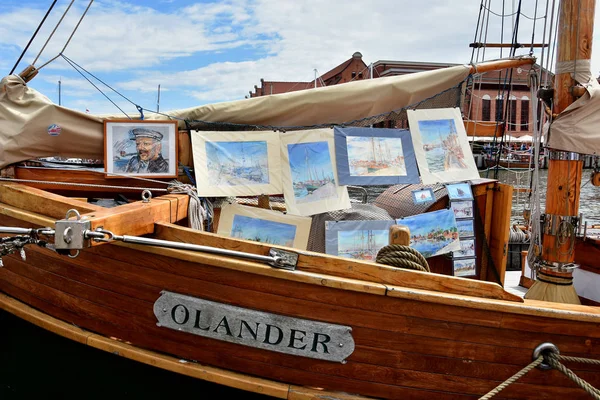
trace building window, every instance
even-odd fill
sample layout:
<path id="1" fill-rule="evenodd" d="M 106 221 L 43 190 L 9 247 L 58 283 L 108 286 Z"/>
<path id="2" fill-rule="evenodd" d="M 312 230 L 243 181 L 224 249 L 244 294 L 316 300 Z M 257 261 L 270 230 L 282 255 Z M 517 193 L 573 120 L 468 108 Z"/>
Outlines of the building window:
<path id="1" fill-rule="evenodd" d="M 491 99 L 486 94 L 483 98 L 482 103 L 482 121 L 490 121 L 491 119 Z"/>
<path id="2" fill-rule="evenodd" d="M 497 98 L 495 102 L 495 111 L 496 121 L 498 121 L 502 122 L 503 120 L 503 99 L 501 98 Z"/>
<path id="3" fill-rule="evenodd" d="M 354 70 L 351 74 L 352 79 L 354 79 L 356 77 L 356 73 Z"/>
<path id="4" fill-rule="evenodd" d="M 516 131 L 517 123 L 516 125 L 517 115 L 517 104 L 516 99 L 511 98 L 509 101 L 509 111 L 508 122 L 509 120 L 508 129 L 510 131 Z"/>
<path id="5" fill-rule="evenodd" d="M 527 99 L 522 99 L 521 102 L 521 113 L 520 117 L 521 121 L 520 120 L 521 127 L 521 131 L 529 131 L 529 100 Z"/>

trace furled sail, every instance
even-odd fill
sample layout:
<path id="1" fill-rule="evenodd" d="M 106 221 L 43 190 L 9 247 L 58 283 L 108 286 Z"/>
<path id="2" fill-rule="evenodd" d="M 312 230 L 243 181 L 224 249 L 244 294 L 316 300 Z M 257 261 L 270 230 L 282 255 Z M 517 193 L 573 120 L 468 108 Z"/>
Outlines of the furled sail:
<path id="1" fill-rule="evenodd" d="M 148 113 L 146 119 L 159 120 L 173 118 L 181 120 L 179 128 L 186 128 L 183 120 L 286 127 L 309 126 L 319 124 L 337 124 L 352 121 L 395 110 L 420 102 L 456 85 L 465 80 L 471 69 L 466 65 L 452 67 L 406 75 L 351 82 L 339 85 L 208 105 L 167 112 L 163 115 Z M 12 75 L 2 79 L 0 83 L 0 168 L 16 162 L 39 157 L 55 156 L 100 159 L 104 158 L 103 135 L 103 119 L 123 118 L 119 115 L 93 116 L 53 104 L 49 99 L 27 85 L 19 76 Z"/>
<path id="2" fill-rule="evenodd" d="M 584 154 L 600 154 L 600 131 L 598 128 L 600 125 L 600 85 L 596 79 L 591 75 L 589 64 L 587 69 L 582 66 L 578 66 L 574 79 L 583 84 L 586 89 L 584 95 L 574 102 L 561 113 L 553 122 L 550 127 L 549 140 L 548 144 L 550 148 L 559 150 L 568 151 Z"/>

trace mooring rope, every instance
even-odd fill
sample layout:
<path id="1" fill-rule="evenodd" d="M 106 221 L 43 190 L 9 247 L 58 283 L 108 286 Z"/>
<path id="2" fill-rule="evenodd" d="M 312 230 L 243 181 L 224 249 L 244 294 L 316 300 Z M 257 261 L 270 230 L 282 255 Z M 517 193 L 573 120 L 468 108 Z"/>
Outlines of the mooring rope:
<path id="1" fill-rule="evenodd" d="M 376 257 L 376 262 L 382 264 L 390 265 L 396 267 L 417 270 L 426 272 L 430 272 L 430 269 L 426 259 L 420 252 L 408 246 L 395 244 L 391 244 L 380 249 Z"/>
<path id="2" fill-rule="evenodd" d="M 540 365 L 544 360 L 544 356 L 540 355 L 537 359 L 521 370 L 493 389 L 485 395 L 479 398 L 482 400 L 487 400 L 491 398 L 507 387 L 511 384 L 515 382 L 534 368 Z"/>
<path id="3" fill-rule="evenodd" d="M 544 362 L 548 366 L 561 372 L 589 394 L 596 400 L 600 400 L 600 391 L 591 385 L 586 381 L 580 378 L 571 370 L 562 364 L 559 360 L 584 363 L 596 365 L 600 365 L 600 360 L 560 355 L 557 350 L 548 349 L 542 353 L 539 357 L 515 374 L 480 398 L 479 400 L 488 400 L 510 385 L 515 382 L 530 371 Z"/>

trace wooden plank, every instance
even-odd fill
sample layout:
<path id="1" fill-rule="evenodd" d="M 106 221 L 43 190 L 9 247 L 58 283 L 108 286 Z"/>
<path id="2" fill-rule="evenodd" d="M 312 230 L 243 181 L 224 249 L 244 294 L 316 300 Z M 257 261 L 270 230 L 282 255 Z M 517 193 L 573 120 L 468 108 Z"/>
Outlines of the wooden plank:
<path id="1" fill-rule="evenodd" d="M 302 272 L 314 274 L 323 274 L 384 284 L 395 284 L 410 287 L 473 296 L 504 299 L 512 301 L 523 302 L 521 298 L 503 290 L 499 285 L 488 282 L 482 282 L 474 280 L 460 280 L 452 277 L 416 271 L 399 269 L 375 263 L 338 257 L 293 249 L 288 249 L 299 254 L 298 270 L 295 274 Z M 222 237 L 211 233 L 195 231 L 190 229 L 163 223 L 157 223 L 155 236 L 162 239 L 201 244 L 209 246 L 266 255 L 272 246 L 239 239 Z M 165 255 L 171 255 L 188 260 L 223 266 L 229 265 L 230 260 L 215 256 L 214 261 L 210 261 L 208 255 L 158 248 L 145 248 L 144 251 Z M 246 264 L 242 260 L 231 266 L 236 269 Z M 281 271 L 271 269 L 263 272 L 279 275 Z M 139 247 L 129 246 L 134 249 Z"/>
<path id="2" fill-rule="evenodd" d="M 493 193 L 494 196 L 492 218 L 489 244 L 493 262 L 500 277 L 501 283 L 504 286 L 504 282 L 508 252 L 508 244 L 510 232 L 510 221 L 512 202 L 512 197 L 513 193 L 512 186 L 498 183 L 497 188 Z M 494 279 L 488 270 L 487 280 Z"/>
<path id="3" fill-rule="evenodd" d="M 66 212 L 71 209 L 76 209 L 81 214 L 102 210 L 103 208 L 99 206 L 53 194 L 48 192 L 23 185 L 10 183 L 0 185 L 0 202 L 28 211 L 50 217 L 54 219 L 61 219 L 65 218 Z"/>
<path id="4" fill-rule="evenodd" d="M 345 316 L 351 315 L 351 313 L 339 312 L 338 310 L 334 310 L 335 314 L 341 316 L 347 315 Z M 520 338 L 509 338 L 512 342 L 517 343 L 517 344 L 521 342 Z M 475 335 L 471 335 L 471 332 L 466 331 L 462 333 L 465 333 L 467 337 L 472 337 Z M 190 283 L 195 287 L 203 287 L 200 285 L 196 285 L 198 284 Z M 366 336 L 370 337 L 374 336 L 378 336 L 380 335 L 367 334 Z M 446 329 L 445 324 L 444 326 L 439 329 L 443 330 Z M 360 331 L 357 330 L 357 337 L 359 337 Z M 272 301 L 268 301 L 268 299 L 266 299 L 267 304 L 268 303 L 273 303 Z M 244 298 L 248 298 L 250 296 L 243 296 Z M 397 337 L 392 340 L 397 340 L 398 338 Z M 308 308 L 314 309 L 314 307 L 310 307 Z M 361 320 L 364 318 L 359 318 L 357 319 Z M 460 335 L 461 334 L 457 332 L 457 334 L 459 334 Z M 445 346 L 446 348 L 449 346 Z"/>
<path id="5" fill-rule="evenodd" d="M 147 202 L 139 201 L 112 208 L 105 208 L 82 215 L 82 218 L 87 218 L 91 224 L 91 230 L 95 230 L 100 227 L 111 232 L 116 235 L 130 235 L 134 236 L 148 234 L 154 232 L 154 226 L 155 222 L 176 222 L 187 218 L 189 198 L 188 194 L 172 194 L 162 196 L 158 198 L 153 198 Z M 91 241 L 92 245 L 104 244 L 103 242 L 99 242 Z"/>
<path id="6" fill-rule="evenodd" d="M 493 191 L 495 187 L 495 184 L 489 184 L 484 186 L 485 188 L 485 193 L 480 197 L 475 197 L 475 204 L 479 209 L 479 217 L 481 221 L 481 225 L 483 226 L 483 232 L 476 232 L 476 236 L 483 234 L 483 239 L 487 241 L 488 250 L 486 251 L 484 246 L 481 247 L 480 260 L 480 264 L 479 279 L 488 281 L 488 267 L 489 260 L 487 252 L 488 251 L 491 237 L 490 233 L 491 231 L 491 214 L 493 213 L 488 210 L 493 210 Z M 494 276 L 491 282 L 497 282 Z M 478 226 L 477 221 L 474 221 L 476 227 Z"/>
<path id="7" fill-rule="evenodd" d="M 117 193 L 123 194 L 133 198 L 140 199 L 141 192 L 144 188 L 155 189 L 166 189 L 171 179 L 157 178 L 152 180 L 159 181 L 163 180 L 164 182 L 156 182 L 132 178 L 111 178 L 107 179 L 104 174 L 92 171 L 54 168 L 37 168 L 15 167 L 15 178 L 20 179 L 37 181 L 39 182 L 28 182 L 27 185 L 31 187 L 59 194 L 70 196 L 77 196 L 112 197 Z M 59 181 L 60 185 L 52 183 Z M 152 192 L 156 195 L 160 192 Z"/>

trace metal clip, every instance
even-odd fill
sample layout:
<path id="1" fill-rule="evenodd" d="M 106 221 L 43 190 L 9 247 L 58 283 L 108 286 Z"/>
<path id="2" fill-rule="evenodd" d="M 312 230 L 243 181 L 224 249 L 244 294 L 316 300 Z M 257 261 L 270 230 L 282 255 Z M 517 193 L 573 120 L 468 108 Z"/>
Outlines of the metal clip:
<path id="1" fill-rule="evenodd" d="M 73 209 L 67 211 L 65 219 L 56 221 L 55 228 L 55 246 L 57 250 L 79 250 L 90 246 L 89 239 L 85 237 L 85 232 L 91 229 L 91 221 L 84 219 L 82 219 L 78 211 Z M 75 215 L 76 219 L 69 219 L 71 213 Z"/>
<path id="2" fill-rule="evenodd" d="M 273 256 L 273 261 L 268 263 L 273 267 L 287 270 L 294 271 L 297 265 L 299 256 L 299 254 L 288 251 L 276 248 L 271 248 L 269 251 L 269 255 Z"/>

